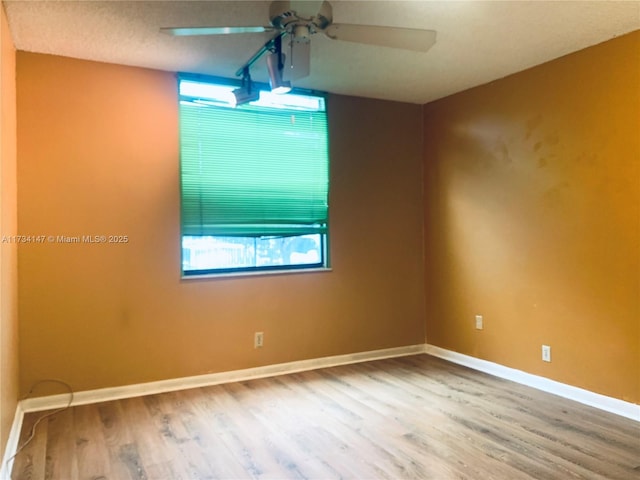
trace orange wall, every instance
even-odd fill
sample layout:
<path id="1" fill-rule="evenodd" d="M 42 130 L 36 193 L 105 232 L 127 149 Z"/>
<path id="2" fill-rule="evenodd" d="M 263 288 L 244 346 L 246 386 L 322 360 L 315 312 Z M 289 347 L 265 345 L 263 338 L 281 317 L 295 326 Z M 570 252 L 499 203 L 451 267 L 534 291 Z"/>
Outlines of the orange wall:
<path id="1" fill-rule="evenodd" d="M 20 277 L 19 281 L 21 392 L 38 379 L 59 378 L 82 390 L 135 383 L 420 343 L 424 342 L 424 292 L 422 262 L 422 199 L 421 106 L 335 96 L 329 98 L 331 149 L 331 236 L 332 272 L 180 281 L 178 133 L 176 79 L 169 73 L 22 52 L 18 52 L 18 141 L 19 231 L 30 235 L 128 235 L 131 241 L 125 245 L 32 244 L 19 246 Z M 265 331 L 265 347 L 259 350 L 252 349 L 254 331 Z"/>
<path id="2" fill-rule="evenodd" d="M 635 403 L 640 403 L 640 55 L 640 32 L 635 32 L 503 79 L 426 105 L 424 115 L 427 342 L 432 344 Z M 552 363 L 541 362 L 541 344 L 552 346 Z M 474 330 L 474 314 L 484 314 L 485 330 Z"/>
<path id="3" fill-rule="evenodd" d="M 0 5 L 0 164 L 0 236 L 11 236 L 17 233 L 16 178 L 16 104 L 15 51 L 4 10 Z M 0 246 L 0 459 L 5 449 L 8 436 L 14 418 L 18 396 L 18 330 L 17 299 L 17 244 L 1 241 Z"/>

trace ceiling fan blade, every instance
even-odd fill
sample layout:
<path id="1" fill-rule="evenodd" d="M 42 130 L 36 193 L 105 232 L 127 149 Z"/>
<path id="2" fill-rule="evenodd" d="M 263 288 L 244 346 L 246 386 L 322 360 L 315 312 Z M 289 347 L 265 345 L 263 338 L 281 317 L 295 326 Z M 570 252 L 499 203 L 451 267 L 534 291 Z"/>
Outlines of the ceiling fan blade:
<path id="1" fill-rule="evenodd" d="M 276 30 L 274 27 L 268 26 L 241 26 L 237 27 L 188 27 L 166 28 L 160 28 L 161 32 L 176 36 L 214 35 L 216 35 L 250 33 L 257 33 L 272 32 Z"/>
<path id="2" fill-rule="evenodd" d="M 331 24 L 326 28 L 324 32 L 329 38 L 339 40 L 409 50 L 425 52 L 431 48 L 436 42 L 436 32 L 433 30 L 428 30 L 394 27 L 365 25 L 345 24 Z"/>

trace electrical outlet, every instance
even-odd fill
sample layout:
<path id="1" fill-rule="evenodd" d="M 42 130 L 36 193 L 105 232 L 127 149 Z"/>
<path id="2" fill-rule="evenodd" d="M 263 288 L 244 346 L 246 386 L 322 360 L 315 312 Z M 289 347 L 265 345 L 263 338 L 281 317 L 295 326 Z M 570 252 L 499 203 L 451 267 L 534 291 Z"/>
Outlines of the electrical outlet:
<path id="1" fill-rule="evenodd" d="M 476 315 L 475 318 L 475 328 L 479 330 L 482 330 L 483 328 L 483 316 L 481 315 Z"/>
<path id="2" fill-rule="evenodd" d="M 262 332 L 255 332 L 254 337 L 254 348 L 259 348 L 263 347 L 264 337 L 264 333 Z"/>
<path id="3" fill-rule="evenodd" d="M 551 362 L 551 347 L 547 345 L 542 345 L 542 360 L 546 362 Z"/>

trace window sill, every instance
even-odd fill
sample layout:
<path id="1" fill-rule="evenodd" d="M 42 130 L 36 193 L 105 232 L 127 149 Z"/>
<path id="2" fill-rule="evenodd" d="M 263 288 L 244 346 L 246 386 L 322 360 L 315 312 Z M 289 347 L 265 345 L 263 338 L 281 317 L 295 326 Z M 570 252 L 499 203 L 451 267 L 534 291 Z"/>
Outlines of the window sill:
<path id="1" fill-rule="evenodd" d="M 257 271 L 253 271 L 249 272 L 245 271 L 239 272 L 219 273 L 215 273 L 196 275 L 182 275 L 180 280 L 210 280 L 231 278 L 250 277 L 264 276 L 283 275 L 310 273 L 316 273 L 331 272 L 333 268 L 327 267 L 315 267 L 317 268 L 281 270 Z"/>

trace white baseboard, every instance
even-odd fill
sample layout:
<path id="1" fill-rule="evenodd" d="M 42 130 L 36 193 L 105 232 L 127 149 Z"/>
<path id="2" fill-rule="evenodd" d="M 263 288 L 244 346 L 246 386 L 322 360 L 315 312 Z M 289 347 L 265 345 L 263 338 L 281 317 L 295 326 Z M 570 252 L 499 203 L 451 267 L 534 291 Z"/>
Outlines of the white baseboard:
<path id="1" fill-rule="evenodd" d="M 610 397 L 484 360 L 427 344 L 418 344 L 409 346 L 318 358 L 232 371 L 172 379 L 146 383 L 84 391 L 74 393 L 72 405 L 81 405 L 159 393 L 253 379 L 368 361 L 425 353 L 480 371 L 544 391 L 640 422 L 640 405 Z M 68 393 L 22 400 L 17 407 L 20 412 L 32 412 L 65 407 L 70 399 Z M 10 435 L 20 435 L 21 417 L 19 426 L 15 421 Z"/>
<path id="2" fill-rule="evenodd" d="M 460 365 L 464 366 L 525 385 L 612 413 L 640 422 L 640 405 L 610 397 L 579 388 L 498 364 L 427 344 L 424 349 L 426 353 Z"/>
<path id="3" fill-rule="evenodd" d="M 319 358 L 224 372 L 145 383 L 77 392 L 73 394 L 72 406 L 88 404 L 100 402 L 207 386 L 225 383 L 248 380 L 342 365 L 382 359 L 419 354 L 425 352 L 425 344 L 400 347 Z M 31 412 L 66 407 L 69 403 L 69 393 L 49 396 L 32 398 L 21 401 L 20 406 L 24 412 Z"/>
<path id="4" fill-rule="evenodd" d="M 16 410 L 13 423 L 10 431 L 2 460 L 2 464 L 0 466 L 0 480 L 10 480 L 10 476 L 13 464 L 13 457 L 17 451 L 19 444 L 19 440 L 24 416 L 24 412 L 22 409 L 20 404 L 18 404 Z"/>

